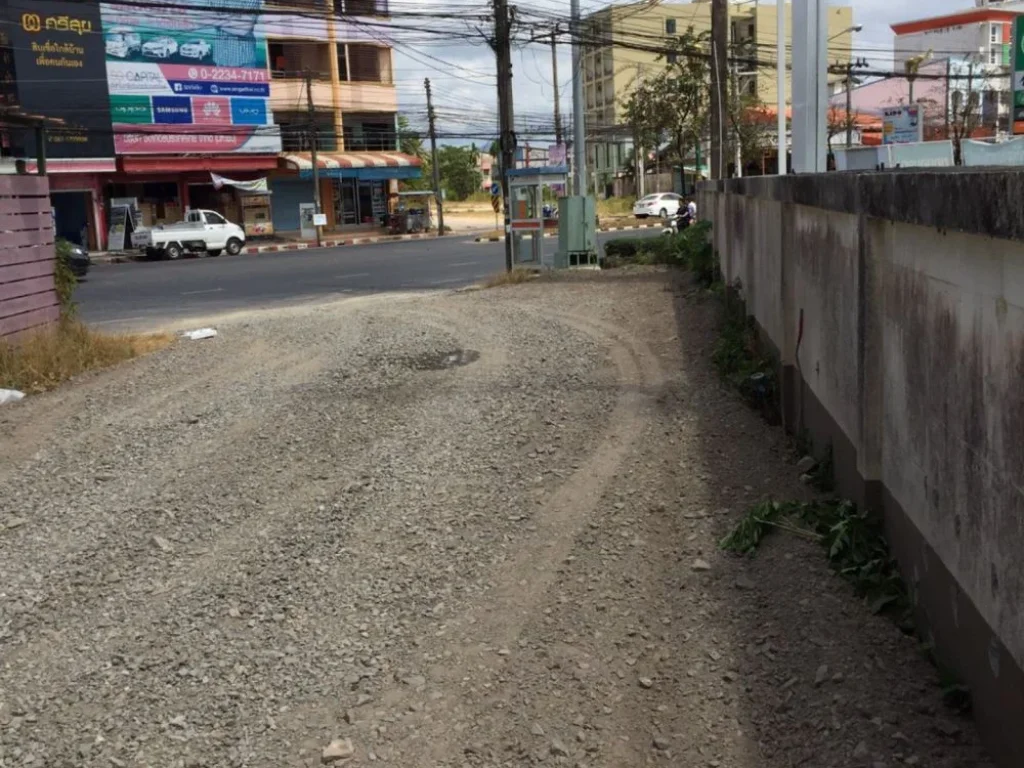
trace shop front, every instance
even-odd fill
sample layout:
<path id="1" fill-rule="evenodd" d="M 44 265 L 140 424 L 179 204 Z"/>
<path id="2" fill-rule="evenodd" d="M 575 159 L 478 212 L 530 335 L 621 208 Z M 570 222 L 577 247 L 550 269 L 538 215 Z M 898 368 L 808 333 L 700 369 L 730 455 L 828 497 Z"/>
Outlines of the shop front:
<path id="1" fill-rule="evenodd" d="M 141 156 L 120 157 L 117 173 L 105 179 L 104 197 L 108 206 L 130 204 L 137 219 L 134 225 L 145 227 L 180 222 L 187 210 L 199 208 L 216 211 L 232 222 L 243 226 L 250 238 L 272 234 L 270 197 L 265 191 L 265 180 L 268 172 L 277 166 L 277 155 L 250 156 L 246 155 L 177 157 Z"/>
<path id="2" fill-rule="evenodd" d="M 47 173 L 49 177 L 51 208 L 53 212 L 55 235 L 93 251 L 105 248 L 106 223 L 106 213 L 104 204 L 103 179 L 116 170 L 115 159 L 104 159 L 76 160 L 64 159 L 50 160 L 47 164 Z M 34 161 L 26 162 L 26 172 L 37 173 L 37 166 Z"/>
<path id="3" fill-rule="evenodd" d="M 388 200 L 400 180 L 417 178 L 421 175 L 420 158 L 395 152 L 333 152 L 318 154 L 317 163 L 321 186 L 321 203 L 329 231 L 378 228 L 385 225 L 388 212 Z M 299 230 L 299 205 L 313 202 L 312 165 L 310 153 L 288 153 L 281 156 L 280 171 L 271 178 L 270 187 L 274 194 L 274 225 L 280 231 Z"/>

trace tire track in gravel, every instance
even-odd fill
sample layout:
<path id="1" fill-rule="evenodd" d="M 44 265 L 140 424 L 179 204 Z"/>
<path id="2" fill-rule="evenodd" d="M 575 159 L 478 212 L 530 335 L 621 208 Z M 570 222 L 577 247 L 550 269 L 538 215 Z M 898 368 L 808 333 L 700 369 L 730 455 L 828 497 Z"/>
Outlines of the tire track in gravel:
<path id="1" fill-rule="evenodd" d="M 395 745 L 399 752 L 405 747 L 419 754 L 418 766 L 446 765 L 462 753 L 466 735 L 453 730 L 451 721 L 461 709 L 459 691 L 468 688 L 487 689 L 493 686 L 504 661 L 497 651 L 512 646 L 524 626 L 536 617 L 540 605 L 586 523 L 628 452 L 643 432 L 650 408 L 665 380 L 657 358 L 644 343 L 627 335 L 619 328 L 583 315 L 535 308 L 552 322 L 576 330 L 606 345 L 618 374 L 619 395 L 602 433 L 596 438 L 597 448 L 559 488 L 537 515 L 536 529 L 517 543 L 518 556 L 498 567 L 491 578 L 492 588 L 446 627 L 442 664 L 431 667 L 427 676 L 438 697 L 434 705 L 448 707 L 453 718 L 411 717 L 408 724 L 414 732 L 411 743 Z M 382 691 L 379 702 L 388 710 L 401 710 L 415 692 L 400 684 Z M 461 633 L 463 642 L 453 640 Z"/>

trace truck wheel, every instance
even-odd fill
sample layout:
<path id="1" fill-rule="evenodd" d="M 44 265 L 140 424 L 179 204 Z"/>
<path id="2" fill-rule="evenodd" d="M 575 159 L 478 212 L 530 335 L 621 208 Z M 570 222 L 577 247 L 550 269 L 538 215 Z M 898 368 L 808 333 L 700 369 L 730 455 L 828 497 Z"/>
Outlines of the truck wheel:
<path id="1" fill-rule="evenodd" d="M 211 257 L 217 257 L 221 254 L 222 250 L 220 249 L 212 249 L 207 251 L 207 255 Z"/>
<path id="2" fill-rule="evenodd" d="M 226 247 L 227 253 L 232 256 L 237 255 L 241 252 L 243 245 L 242 241 L 236 238 L 232 238 L 227 241 Z"/>
<path id="3" fill-rule="evenodd" d="M 180 258 L 183 252 L 181 246 L 176 243 L 169 243 L 164 249 L 164 253 L 168 259 L 175 260 Z"/>

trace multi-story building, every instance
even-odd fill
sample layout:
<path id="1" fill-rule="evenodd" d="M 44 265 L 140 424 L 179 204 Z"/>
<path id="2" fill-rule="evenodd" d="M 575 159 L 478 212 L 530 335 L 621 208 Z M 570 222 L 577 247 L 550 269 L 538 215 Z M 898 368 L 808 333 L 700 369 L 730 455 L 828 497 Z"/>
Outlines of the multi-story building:
<path id="1" fill-rule="evenodd" d="M 1012 27 L 1015 17 L 1024 12 L 1024 3 L 1020 0 L 1001 2 L 994 0 L 975 0 L 974 6 L 942 15 L 901 22 L 891 25 L 894 35 L 894 60 L 897 71 L 903 71 L 908 60 L 917 59 L 922 64 L 943 59 L 948 61 L 951 78 L 944 89 L 946 100 L 939 109 L 947 109 L 954 98 L 968 98 L 971 91 L 979 95 L 980 122 L 996 131 L 1007 131 L 1011 109 L 1010 80 L 1012 48 Z M 933 77 L 944 77 L 941 72 Z"/>
<path id="2" fill-rule="evenodd" d="M 588 168 L 599 191 L 634 161 L 634 149 L 622 109 L 638 83 L 662 71 L 668 60 L 656 51 L 691 27 L 697 33 L 710 32 L 711 0 L 693 0 L 689 2 L 642 3 L 610 6 L 587 17 L 590 35 L 604 44 L 587 49 L 584 60 Z M 744 92 L 757 96 L 771 108 L 777 100 L 777 84 L 775 68 L 777 29 L 776 5 L 760 5 L 753 0 L 740 0 L 729 4 L 731 56 L 740 59 L 752 59 L 772 65 L 766 67 L 743 65 L 736 68 L 735 75 Z M 851 7 L 829 5 L 828 10 L 829 60 L 840 65 L 850 60 L 853 44 L 853 16 Z M 791 6 L 786 3 L 787 55 L 788 60 Z"/>
<path id="3" fill-rule="evenodd" d="M 418 160 L 397 153 L 397 102 L 391 50 L 365 31 L 387 21 L 387 0 L 223 0 L 212 7 L 204 0 L 123 4 L 49 1 L 38 14 L 13 0 L 0 0 L 6 55 L 0 55 L 0 98 L 31 113 L 65 120 L 65 130 L 50 130 L 46 145 L 58 234 L 97 248 L 123 236 L 107 223 L 113 202 L 132 202 L 145 225 L 178 220 L 186 208 L 210 208 L 244 225 L 251 235 L 300 230 L 300 206 L 314 202 L 311 149 L 316 136 L 322 205 L 329 229 L 365 226 L 377 222 L 386 211 L 388 191 L 400 179 L 419 175 Z M 2 155 L 34 159 L 33 137 L 9 132 Z"/>

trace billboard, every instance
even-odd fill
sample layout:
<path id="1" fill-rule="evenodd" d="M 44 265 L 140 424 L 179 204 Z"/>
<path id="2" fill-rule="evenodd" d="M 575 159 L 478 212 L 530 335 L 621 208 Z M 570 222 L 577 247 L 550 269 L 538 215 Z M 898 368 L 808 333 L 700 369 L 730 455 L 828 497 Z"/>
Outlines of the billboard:
<path id="1" fill-rule="evenodd" d="M 258 23 L 263 0 L 219 0 L 212 11 L 208 0 L 177 0 L 173 7 L 160 0 L 153 0 L 152 5 L 105 3 L 101 5 L 106 74 L 110 97 L 110 116 L 114 130 L 114 146 L 117 154 L 178 153 L 278 153 L 282 148 L 269 104 L 270 86 L 265 33 Z"/>
<path id="2" fill-rule="evenodd" d="M 924 116 L 922 107 L 918 104 L 885 108 L 882 113 L 883 121 L 883 144 L 902 144 L 919 142 L 923 141 Z"/>
<path id="3" fill-rule="evenodd" d="M 95 4 L 49 0 L 0 0 L 3 32 L 0 81 L 3 85 L 3 103 L 17 105 L 26 113 L 65 120 L 66 127 L 48 129 L 46 153 L 49 158 L 112 158 L 114 154 L 108 100 L 100 12 Z M 11 141 L 18 153 L 28 157 L 36 156 L 35 137 L 32 131 L 15 131 Z"/>

